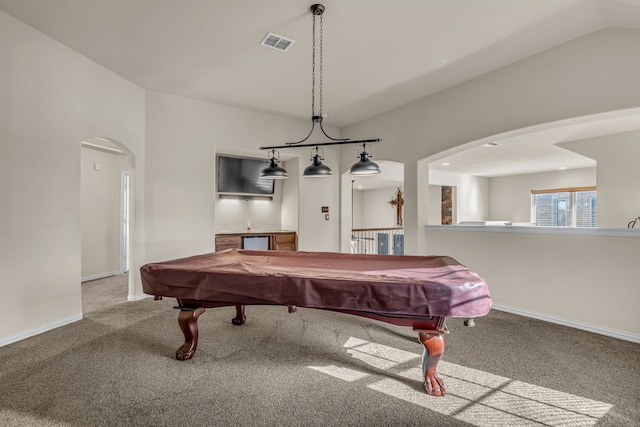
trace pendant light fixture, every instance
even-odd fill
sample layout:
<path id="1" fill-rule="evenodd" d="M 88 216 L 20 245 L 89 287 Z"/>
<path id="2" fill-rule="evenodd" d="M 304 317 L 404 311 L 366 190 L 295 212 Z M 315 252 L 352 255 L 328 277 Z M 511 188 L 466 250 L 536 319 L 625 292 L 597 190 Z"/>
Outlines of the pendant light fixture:
<path id="1" fill-rule="evenodd" d="M 322 100 L 323 78 L 323 14 L 326 8 L 321 4 L 313 4 L 310 8 L 313 17 L 312 36 L 312 88 L 311 92 L 312 104 L 312 125 L 309 134 L 302 140 L 278 146 L 259 147 L 262 149 L 272 150 L 272 155 L 269 159 L 270 165 L 262 171 L 261 177 L 278 179 L 288 177 L 285 170 L 277 165 L 278 161 L 275 157 L 275 149 L 299 147 L 315 147 L 316 154 L 311 157 L 312 164 L 304 170 L 303 176 L 310 177 L 323 177 L 332 175 L 331 169 L 322 163 L 323 158 L 319 153 L 319 146 L 346 144 L 362 144 L 363 152 L 359 154 L 360 160 L 351 167 L 350 174 L 361 176 L 380 173 L 379 166 L 370 160 L 371 154 L 366 151 L 366 143 L 380 142 L 380 139 L 374 139 L 353 141 L 348 138 L 333 138 L 327 134 L 322 125 L 324 115 Z M 330 141 L 326 142 L 303 144 L 313 133 L 317 122 L 322 133 Z M 316 53 L 316 17 L 319 17 L 320 26 L 319 33 L 319 54 Z M 316 84 L 316 57 L 319 58 L 318 84 Z M 318 102 L 318 114 L 316 114 L 316 85 L 319 93 Z M 275 172 L 276 167 L 282 171 Z"/>
<path id="2" fill-rule="evenodd" d="M 378 174 L 381 172 L 378 165 L 370 160 L 369 161 L 370 154 L 366 150 L 366 143 L 362 143 L 363 151 L 359 154 L 360 160 L 351 166 L 349 174 L 352 175 L 362 176 Z"/>
<path id="3" fill-rule="evenodd" d="M 315 156 L 312 149 L 312 164 L 306 167 L 304 171 L 303 176 L 312 177 L 320 177 L 329 176 L 333 174 L 330 168 L 322 163 L 321 160 L 324 160 L 324 158 L 320 156 L 319 149 L 318 147 L 315 147 Z"/>
<path id="4" fill-rule="evenodd" d="M 286 170 L 282 167 L 278 165 L 279 161 L 279 152 L 273 149 L 270 156 L 268 161 L 269 165 L 261 171 L 260 177 L 270 179 L 284 179 L 288 178 L 288 174 Z M 276 153 L 278 153 L 278 157 L 276 157 Z"/>

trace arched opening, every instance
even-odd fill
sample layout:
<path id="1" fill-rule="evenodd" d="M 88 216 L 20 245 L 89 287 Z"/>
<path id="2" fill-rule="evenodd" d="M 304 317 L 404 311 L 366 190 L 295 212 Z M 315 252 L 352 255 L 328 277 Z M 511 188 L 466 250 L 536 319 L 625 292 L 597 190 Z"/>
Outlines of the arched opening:
<path id="1" fill-rule="evenodd" d="M 127 283 L 119 288 L 113 299 L 119 302 L 126 301 L 133 292 L 133 278 L 128 273 L 131 264 L 130 237 L 133 233 L 131 220 L 134 207 L 133 184 L 135 177 L 135 158 L 132 152 L 123 144 L 111 138 L 93 137 L 81 140 L 81 283 L 108 283 L 110 277 L 112 282 Z"/>
<path id="2" fill-rule="evenodd" d="M 420 187 L 418 197 L 424 200 L 419 205 L 419 215 L 427 225 L 441 225 L 440 196 L 438 189 L 444 186 L 456 186 L 457 219 L 452 225 L 463 223 L 470 225 L 536 225 L 533 219 L 532 194 L 536 190 L 597 187 L 598 199 L 598 214 L 597 227 L 625 227 L 640 206 L 621 206 L 614 201 L 624 199 L 621 195 L 630 190 L 637 168 L 625 160 L 637 150 L 637 138 L 640 127 L 640 108 L 635 108 L 580 117 L 523 128 L 473 141 L 419 161 L 418 182 L 427 184 Z"/>
<path id="3" fill-rule="evenodd" d="M 403 207 L 398 202 L 398 197 L 402 198 L 404 191 L 404 165 L 395 161 L 375 160 L 381 170 L 380 174 L 369 176 L 352 176 L 346 171 L 341 178 L 341 252 L 364 253 L 395 254 L 399 255 L 404 252 Z"/>

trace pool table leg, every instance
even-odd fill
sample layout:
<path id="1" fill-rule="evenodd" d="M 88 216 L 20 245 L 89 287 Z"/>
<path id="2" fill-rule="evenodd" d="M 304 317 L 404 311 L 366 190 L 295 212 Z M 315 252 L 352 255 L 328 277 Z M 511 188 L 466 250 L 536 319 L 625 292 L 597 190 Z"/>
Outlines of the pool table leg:
<path id="1" fill-rule="evenodd" d="M 435 396 L 444 396 L 446 391 L 443 380 L 438 377 L 436 371 L 437 365 L 444 351 L 445 345 L 444 337 L 442 332 L 434 331 L 419 331 L 419 340 L 423 345 L 423 350 L 422 363 L 424 379 L 424 384 L 427 394 Z"/>
<path id="2" fill-rule="evenodd" d="M 235 305 L 236 309 L 236 315 L 232 320 L 232 324 L 235 325 L 242 325 L 244 324 L 246 320 L 245 311 L 245 306 L 243 305 Z"/>
<path id="3" fill-rule="evenodd" d="M 178 320 L 179 325 L 185 337 L 185 343 L 176 350 L 176 360 L 190 360 L 194 355 L 197 347 L 198 339 L 198 329 L 197 318 L 207 310 L 201 306 L 195 309 L 181 309 L 179 313 Z"/>

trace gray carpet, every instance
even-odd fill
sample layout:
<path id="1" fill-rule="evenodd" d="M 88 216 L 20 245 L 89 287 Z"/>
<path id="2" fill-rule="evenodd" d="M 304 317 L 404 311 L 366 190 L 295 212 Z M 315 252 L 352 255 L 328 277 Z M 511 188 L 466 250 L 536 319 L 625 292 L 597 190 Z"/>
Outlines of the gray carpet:
<path id="1" fill-rule="evenodd" d="M 439 368 L 449 393 L 442 399 L 424 394 L 420 380 L 420 345 L 411 329 L 336 313 L 302 308 L 290 315 L 285 307 L 247 307 L 247 323 L 239 327 L 231 325 L 232 308 L 210 309 L 199 318 L 200 342 L 195 358 L 182 363 L 173 357 L 183 339 L 172 300 L 126 302 L 126 275 L 82 284 L 85 320 L 0 348 L 0 426 L 167 426 L 190 425 L 219 426 L 505 426 L 528 425 L 585 426 L 640 426 L 640 345 L 496 311 L 476 321 L 477 327 L 464 327 L 461 319 L 448 319 L 447 347 Z"/>

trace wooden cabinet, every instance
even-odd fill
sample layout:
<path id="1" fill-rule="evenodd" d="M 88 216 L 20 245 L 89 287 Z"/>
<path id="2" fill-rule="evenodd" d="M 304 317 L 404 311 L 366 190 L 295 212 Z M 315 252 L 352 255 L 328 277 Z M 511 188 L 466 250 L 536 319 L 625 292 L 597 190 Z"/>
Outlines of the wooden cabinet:
<path id="1" fill-rule="evenodd" d="M 216 252 L 232 248 L 240 248 L 242 243 L 239 235 L 216 235 L 215 240 L 215 248 Z"/>
<path id="2" fill-rule="evenodd" d="M 278 234 L 273 234 L 271 237 L 271 247 L 273 250 L 286 251 L 296 251 L 297 249 L 296 233 L 280 233 Z"/>
<path id="3" fill-rule="evenodd" d="M 215 237 L 215 248 L 216 252 L 232 248 L 243 249 L 243 245 L 244 237 L 269 237 L 269 250 L 290 251 L 297 251 L 297 236 L 296 232 L 290 231 L 279 231 L 281 232 L 249 233 L 231 233 L 217 234 Z"/>

